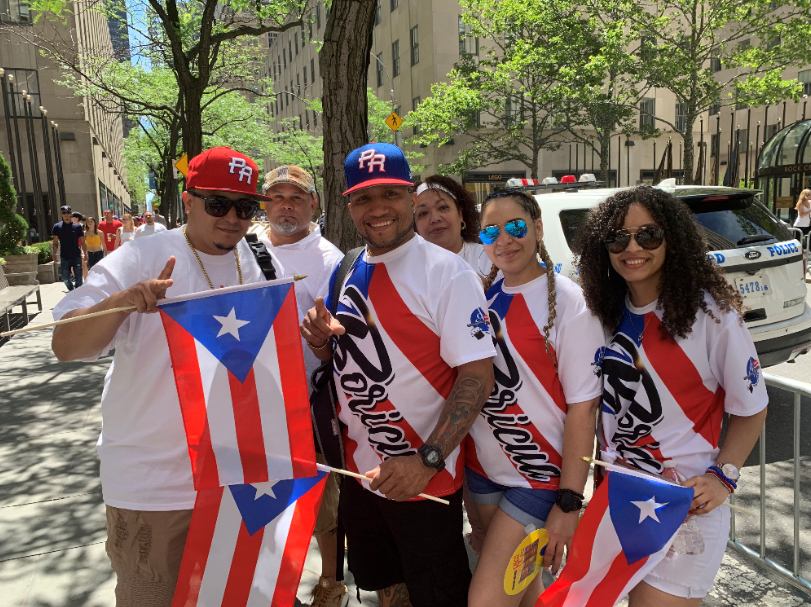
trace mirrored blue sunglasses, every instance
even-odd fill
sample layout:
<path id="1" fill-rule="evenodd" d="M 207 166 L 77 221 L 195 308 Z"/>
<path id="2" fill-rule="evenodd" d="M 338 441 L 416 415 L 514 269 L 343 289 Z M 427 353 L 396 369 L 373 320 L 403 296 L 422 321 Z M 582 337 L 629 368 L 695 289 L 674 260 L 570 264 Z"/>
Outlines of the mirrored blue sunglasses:
<path id="1" fill-rule="evenodd" d="M 528 231 L 527 224 L 523 219 L 516 219 L 508 222 L 503 226 L 506 233 L 515 238 L 521 239 L 526 236 Z M 491 245 L 496 241 L 500 233 L 500 227 L 496 225 L 491 225 L 483 228 L 479 234 L 482 243 L 486 245 Z"/>

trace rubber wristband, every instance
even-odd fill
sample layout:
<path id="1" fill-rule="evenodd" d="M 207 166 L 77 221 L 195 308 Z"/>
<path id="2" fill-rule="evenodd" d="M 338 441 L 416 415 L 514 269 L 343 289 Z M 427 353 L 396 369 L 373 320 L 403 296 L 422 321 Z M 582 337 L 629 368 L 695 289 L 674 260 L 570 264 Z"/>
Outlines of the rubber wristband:
<path id="1" fill-rule="evenodd" d="M 717 466 L 711 466 L 707 469 L 717 475 L 734 489 L 737 489 L 737 483 L 725 475 L 721 469 Z"/>
<path id="2" fill-rule="evenodd" d="M 707 473 L 713 476 L 719 480 L 729 492 L 730 494 L 734 493 L 736 488 L 729 479 L 726 478 L 722 473 L 720 474 L 713 470 L 708 468 Z"/>

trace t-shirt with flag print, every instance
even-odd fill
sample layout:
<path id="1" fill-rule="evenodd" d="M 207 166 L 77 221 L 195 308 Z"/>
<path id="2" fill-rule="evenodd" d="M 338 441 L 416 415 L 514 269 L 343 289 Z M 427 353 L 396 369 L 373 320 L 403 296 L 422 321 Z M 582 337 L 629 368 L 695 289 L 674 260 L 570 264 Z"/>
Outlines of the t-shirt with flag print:
<path id="1" fill-rule="evenodd" d="M 415 235 L 406 243 L 387 253 L 370 257 L 365 250 L 358 258 L 342 288 L 336 316 L 347 332 L 338 339 L 333 361 L 336 386 L 339 398 L 339 418 L 345 425 L 344 446 L 348 470 L 360 473 L 371 471 L 388 457 L 414 454 L 433 431 L 456 378 L 456 367 L 474 361 L 492 358 L 495 354 L 484 311 L 486 304 L 480 280 L 463 259 Z M 430 481 L 423 493 L 436 496 L 449 495 L 462 487 L 464 461 L 457 447 L 446 459 L 446 468 Z M 330 310 L 337 270 L 332 277 L 326 306 Z"/>
<path id="2" fill-rule="evenodd" d="M 471 430 L 467 446 L 467 466 L 476 473 L 504 486 L 554 490 L 559 489 L 565 419 L 569 404 L 587 401 L 601 396 L 602 384 L 593 360 L 605 345 L 603 328 L 586 306 L 580 287 L 566 277 L 556 276 L 555 320 L 549 334 L 549 348 L 557 361 L 557 370 L 544 345 L 543 327 L 549 322 L 548 280 L 545 274 L 520 286 L 507 287 L 501 279 L 488 290 L 489 319 L 497 352 L 494 367 L 496 385 Z"/>
<path id="3" fill-rule="evenodd" d="M 613 462 L 619 456 L 635 467 L 661 475 L 664 461 L 674 460 L 680 473 L 688 478 L 702 474 L 716 462 L 724 412 L 743 417 L 755 415 L 767 406 L 768 398 L 754 345 L 750 335 L 738 313 L 721 311 L 710 294 L 704 293 L 704 300 L 713 317 L 699 308 L 691 332 L 686 338 L 662 339 L 660 330 L 663 311 L 654 302 L 642 308 L 634 307 L 627 298 L 621 323 L 608 344 L 602 363 L 604 389 L 601 410 L 599 437 L 604 459 Z"/>

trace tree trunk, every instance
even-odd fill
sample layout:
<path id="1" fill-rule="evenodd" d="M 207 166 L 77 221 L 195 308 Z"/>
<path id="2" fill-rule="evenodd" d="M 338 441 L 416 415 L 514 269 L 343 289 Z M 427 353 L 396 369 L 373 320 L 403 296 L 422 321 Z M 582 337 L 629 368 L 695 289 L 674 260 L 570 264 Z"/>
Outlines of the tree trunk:
<path id="1" fill-rule="evenodd" d="M 190 160 L 202 152 L 202 98 L 204 87 L 199 79 L 195 78 L 193 86 L 186 90 L 184 96 L 185 123 L 183 126 L 183 147 Z"/>
<path id="2" fill-rule="evenodd" d="M 326 211 L 326 237 L 344 252 L 363 243 L 346 206 L 346 201 L 342 193 L 345 189 L 344 162 L 346 155 L 354 149 L 368 142 L 367 125 L 367 80 L 370 57 L 376 0 L 333 0 L 324 36 L 324 42 L 320 56 L 320 71 L 323 82 L 323 114 L 324 178 L 322 203 Z"/>
<path id="3" fill-rule="evenodd" d="M 598 154 L 600 162 L 600 180 L 606 182 L 606 186 L 608 186 L 609 175 L 608 172 L 608 157 L 605 152 L 609 151 L 610 145 L 610 131 L 600 131 L 598 134 L 598 138 L 600 145 L 600 150 Z"/>
<path id="4" fill-rule="evenodd" d="M 693 132 L 695 120 L 694 116 L 686 115 L 685 132 L 683 136 L 684 143 L 683 156 L 684 177 L 682 182 L 685 186 L 693 184 L 695 173 L 694 168 L 694 150 L 695 146 Z"/>

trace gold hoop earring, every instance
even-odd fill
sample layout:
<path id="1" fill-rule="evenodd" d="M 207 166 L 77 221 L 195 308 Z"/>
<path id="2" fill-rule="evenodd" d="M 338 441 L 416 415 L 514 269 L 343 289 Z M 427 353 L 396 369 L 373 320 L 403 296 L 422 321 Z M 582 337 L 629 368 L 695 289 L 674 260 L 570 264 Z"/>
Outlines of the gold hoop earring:
<path id="1" fill-rule="evenodd" d="M 461 229 L 464 230 L 466 226 L 466 225 L 465 221 L 462 221 L 461 224 Z"/>

